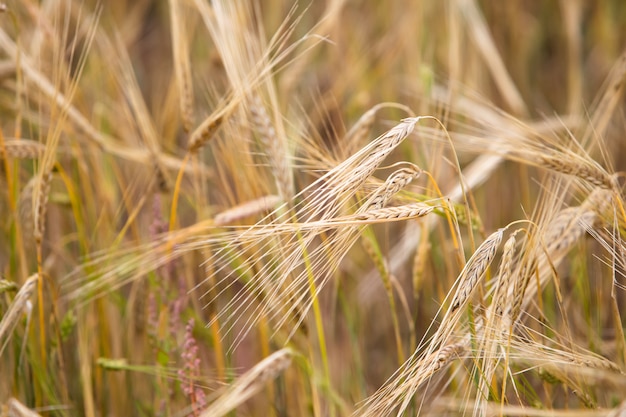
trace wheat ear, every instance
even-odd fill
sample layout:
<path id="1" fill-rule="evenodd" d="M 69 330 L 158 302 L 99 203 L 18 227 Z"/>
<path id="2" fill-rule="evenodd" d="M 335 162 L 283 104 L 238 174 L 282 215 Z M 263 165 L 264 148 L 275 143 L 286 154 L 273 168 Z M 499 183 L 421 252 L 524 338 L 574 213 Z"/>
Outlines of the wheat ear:
<path id="1" fill-rule="evenodd" d="M 286 143 L 277 133 L 262 101 L 258 95 L 254 94 L 251 99 L 250 106 L 251 117 L 253 124 L 259 135 L 260 141 L 269 160 L 270 165 L 277 187 L 279 193 L 285 202 L 290 200 L 295 193 L 292 172 L 289 166 L 289 162 Z"/>
<path id="2" fill-rule="evenodd" d="M 230 385 L 226 392 L 201 413 L 201 417 L 217 417 L 225 415 L 246 401 L 263 388 L 266 383 L 274 379 L 292 364 L 293 353 L 290 349 L 286 348 L 278 351 L 269 356 L 260 362 Z"/>
<path id="3" fill-rule="evenodd" d="M 420 175 L 422 171 L 419 167 L 411 163 L 406 163 L 409 165 L 393 172 L 381 186 L 377 189 L 364 205 L 366 209 L 364 210 L 371 210 L 382 209 L 391 199 L 395 194 L 405 187 Z"/>
<path id="4" fill-rule="evenodd" d="M 19 140 L 9 140 L 5 141 L 5 150 L 8 158 L 21 159 L 36 159 L 44 155 L 45 146 L 38 142 L 31 140 L 21 139 Z"/>
<path id="5" fill-rule="evenodd" d="M 592 184 L 606 189 L 610 189 L 614 188 L 613 179 L 609 174 L 597 166 L 587 161 L 583 162 L 570 159 L 565 160 L 563 156 L 540 154 L 536 156 L 540 165 L 557 172 L 578 177 Z"/>
<path id="6" fill-rule="evenodd" d="M 0 341 L 7 336 L 10 330 L 13 329 L 22 312 L 27 308 L 27 304 L 35 290 L 39 278 L 39 274 L 34 274 L 26 280 L 16 295 L 14 299 L 2 317 L 0 324 Z M 0 345 L 0 355 L 1 355 L 8 342 L 8 337 L 5 342 Z"/>
<path id="7" fill-rule="evenodd" d="M 40 177 L 37 177 L 33 195 L 33 224 L 34 228 L 33 233 L 36 243 L 40 244 L 42 240 L 45 229 L 45 215 L 47 210 L 47 206 L 52 178 L 52 172 L 43 172 Z"/>
<path id="8" fill-rule="evenodd" d="M 478 281 L 483 275 L 492 262 L 498 247 L 502 239 L 505 228 L 501 228 L 489 236 L 477 249 L 467 263 L 460 274 L 458 288 L 452 303 L 451 310 L 454 311 L 463 305 L 468 299 L 471 293 L 475 287 Z"/>

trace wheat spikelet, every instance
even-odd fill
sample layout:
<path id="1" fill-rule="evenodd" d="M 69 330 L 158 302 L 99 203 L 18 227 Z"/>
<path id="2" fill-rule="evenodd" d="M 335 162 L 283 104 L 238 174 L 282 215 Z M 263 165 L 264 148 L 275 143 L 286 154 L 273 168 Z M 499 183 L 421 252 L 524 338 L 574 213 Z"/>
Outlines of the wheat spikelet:
<path id="1" fill-rule="evenodd" d="M 45 230 L 45 217 L 52 177 L 52 172 L 45 173 L 42 173 L 40 177 L 36 177 L 37 179 L 35 185 L 33 196 L 33 228 L 34 226 L 33 235 L 37 244 L 40 244 Z"/>
<path id="2" fill-rule="evenodd" d="M 10 330 L 14 328 L 22 312 L 24 312 L 28 302 L 35 290 L 39 276 L 38 274 L 34 274 L 26 280 L 18 292 L 0 321 L 0 340 L 9 335 Z M 8 341 L 8 337 L 5 342 L 0 345 L 0 356 Z"/>
<path id="3" fill-rule="evenodd" d="M 237 220 L 270 210 L 274 209 L 281 200 L 281 197 L 273 195 L 268 195 L 236 206 L 220 213 L 215 216 L 214 223 L 217 226 L 227 225 Z"/>
<path id="4" fill-rule="evenodd" d="M 263 103 L 258 95 L 254 94 L 251 99 L 250 110 L 252 122 L 259 134 L 259 138 L 265 149 L 276 184 L 279 193 L 284 201 L 288 201 L 295 194 L 293 180 L 293 176 L 290 168 L 286 146 L 283 140 L 278 135 L 275 129 Z"/>
<path id="5" fill-rule="evenodd" d="M 419 176 L 423 172 L 420 168 L 413 164 L 409 163 L 409 166 L 393 172 L 387 179 L 373 194 L 364 205 L 367 210 L 372 210 L 381 209 L 389 202 L 393 195 L 394 195 Z"/>
<path id="6" fill-rule="evenodd" d="M 266 383 L 274 379 L 281 373 L 291 365 L 293 353 L 290 349 L 286 348 L 274 353 L 260 362 L 230 385 L 226 392 L 201 413 L 201 417 L 217 417 L 225 415 L 246 401 L 263 388 Z"/>
<path id="7" fill-rule="evenodd" d="M 454 311 L 460 307 L 466 302 L 479 279 L 485 272 L 491 263 L 499 245 L 502 239 L 505 228 L 501 228 L 489 236 L 477 249 L 465 266 L 459 276 L 459 286 L 453 300 L 451 310 Z"/>
<path id="8" fill-rule="evenodd" d="M 22 139 L 18 140 L 9 140 L 5 141 L 5 149 L 8 158 L 21 159 L 36 159 L 42 156 L 45 150 L 45 146 L 38 142 L 31 140 Z"/>

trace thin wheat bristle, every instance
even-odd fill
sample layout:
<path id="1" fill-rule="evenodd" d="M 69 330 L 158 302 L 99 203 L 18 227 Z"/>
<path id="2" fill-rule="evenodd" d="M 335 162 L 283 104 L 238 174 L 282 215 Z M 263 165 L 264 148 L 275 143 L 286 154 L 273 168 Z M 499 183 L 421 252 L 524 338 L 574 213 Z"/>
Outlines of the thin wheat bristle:
<path id="1" fill-rule="evenodd" d="M 505 228 L 501 228 L 489 236 L 477 249 L 463 269 L 458 279 L 459 283 L 458 289 L 453 300 L 451 310 L 454 311 L 463 305 L 468 299 L 479 279 L 485 272 L 491 263 L 494 257 L 498 247 L 502 239 Z"/>
<path id="2" fill-rule="evenodd" d="M 286 348 L 272 354 L 260 362 L 247 372 L 235 380 L 229 387 L 226 392 L 200 414 L 203 417 L 217 417 L 225 415 L 235 408 L 242 404 L 263 388 L 266 383 L 274 379 L 291 365 L 293 353 L 290 349 Z"/>
<path id="3" fill-rule="evenodd" d="M 45 150 L 45 146 L 38 142 L 21 138 L 20 140 L 9 140 L 5 141 L 5 149 L 8 158 L 21 159 L 36 159 L 42 156 Z"/>
<path id="4" fill-rule="evenodd" d="M 423 172 L 420 168 L 410 162 L 408 167 L 404 167 L 393 172 L 381 186 L 375 191 L 373 195 L 364 205 L 367 210 L 374 210 L 383 208 L 388 203 L 392 197 L 394 195 L 418 177 Z"/>
<path id="5" fill-rule="evenodd" d="M 269 160 L 269 162 L 279 193 L 284 201 L 288 201 L 295 194 L 293 180 L 293 176 L 289 164 L 286 145 L 283 140 L 279 137 L 275 129 L 264 105 L 261 99 L 258 95 L 254 94 L 251 98 L 250 108 L 251 118 L 254 126 L 258 132 L 260 141 Z"/>

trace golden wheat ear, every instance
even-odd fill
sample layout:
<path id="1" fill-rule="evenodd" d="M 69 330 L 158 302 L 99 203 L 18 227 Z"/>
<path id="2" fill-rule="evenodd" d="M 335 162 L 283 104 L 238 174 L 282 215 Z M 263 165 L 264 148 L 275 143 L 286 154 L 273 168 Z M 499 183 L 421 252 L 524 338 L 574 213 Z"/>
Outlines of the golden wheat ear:
<path id="1" fill-rule="evenodd" d="M 200 415 L 202 417 L 219 417 L 227 414 L 245 402 L 250 398 L 261 390 L 266 384 L 274 379 L 286 370 L 291 365 L 294 354 L 292 350 L 286 348 L 278 351 L 272 354 L 257 364 L 251 369 L 236 379 L 217 400 L 207 407 Z"/>

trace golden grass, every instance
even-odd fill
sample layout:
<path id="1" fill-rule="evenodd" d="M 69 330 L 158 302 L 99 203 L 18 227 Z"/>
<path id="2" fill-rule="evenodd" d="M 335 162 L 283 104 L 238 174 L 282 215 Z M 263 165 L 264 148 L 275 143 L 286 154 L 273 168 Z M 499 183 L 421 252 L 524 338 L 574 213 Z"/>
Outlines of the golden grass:
<path id="1" fill-rule="evenodd" d="M 457 415 L 620 415 L 624 408 L 626 349 L 623 314 L 625 302 L 624 109 L 626 9 L 620 1 L 576 2 L 398 2 L 194 0 L 86 2 L 25 0 L 0 4 L 0 305 L 0 415 L 318 416 Z"/>

